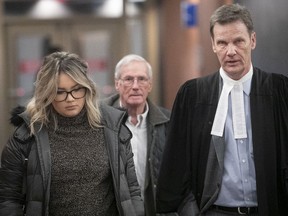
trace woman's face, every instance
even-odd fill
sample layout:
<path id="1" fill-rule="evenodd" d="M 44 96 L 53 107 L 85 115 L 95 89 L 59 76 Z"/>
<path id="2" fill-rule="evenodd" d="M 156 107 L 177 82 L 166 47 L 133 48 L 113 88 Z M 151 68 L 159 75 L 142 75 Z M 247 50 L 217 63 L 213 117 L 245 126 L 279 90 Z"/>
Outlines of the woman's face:
<path id="1" fill-rule="evenodd" d="M 85 104 L 85 90 L 82 86 L 77 83 L 68 75 L 62 72 L 59 75 L 58 86 L 57 95 L 55 99 L 52 103 L 53 106 L 56 111 L 61 115 L 67 117 L 73 117 L 79 114 L 83 108 Z M 71 92 L 69 93 L 67 95 L 67 92 Z"/>

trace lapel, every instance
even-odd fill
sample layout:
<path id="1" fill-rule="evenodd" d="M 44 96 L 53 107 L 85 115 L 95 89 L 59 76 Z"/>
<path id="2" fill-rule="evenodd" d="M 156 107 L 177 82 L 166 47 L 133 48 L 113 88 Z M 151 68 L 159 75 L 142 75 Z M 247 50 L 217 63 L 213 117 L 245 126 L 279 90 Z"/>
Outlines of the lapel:
<path id="1" fill-rule="evenodd" d="M 200 205 L 201 213 L 203 210 L 203 212 L 207 210 L 215 201 L 219 192 L 220 187 L 222 179 L 223 169 L 224 165 L 224 161 L 225 145 L 224 136 L 222 137 L 215 136 L 211 136 L 211 139 L 209 151 L 206 168 L 205 178 L 204 182 L 204 186 L 201 200 Z M 218 82 L 216 86 L 218 86 L 218 100 L 221 94 L 223 83 L 218 71 Z M 217 91 L 214 92 L 217 94 Z"/>
<path id="2" fill-rule="evenodd" d="M 34 130 L 39 131 L 35 137 L 36 139 L 37 153 L 38 153 L 41 170 L 41 174 L 43 181 L 43 188 L 45 199 L 45 204 L 42 206 L 46 206 L 45 211 L 47 215 L 50 197 L 50 192 L 49 194 L 50 189 L 51 175 L 51 156 L 48 132 L 44 126 L 41 130 L 39 125 L 38 124 Z"/>
<path id="3" fill-rule="evenodd" d="M 219 192 L 220 186 L 221 184 L 223 171 L 224 163 L 225 141 L 224 143 L 224 137 L 212 136 L 211 143 L 208 156 L 206 171 L 204 184 L 204 188 L 201 200 L 200 207 L 201 211 L 204 211 L 208 209 L 215 201 Z"/>

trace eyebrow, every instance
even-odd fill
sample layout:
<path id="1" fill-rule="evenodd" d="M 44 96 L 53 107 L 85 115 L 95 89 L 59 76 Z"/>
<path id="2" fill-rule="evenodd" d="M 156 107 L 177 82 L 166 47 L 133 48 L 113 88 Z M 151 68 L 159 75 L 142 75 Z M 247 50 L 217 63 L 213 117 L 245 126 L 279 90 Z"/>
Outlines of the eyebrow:
<path id="1" fill-rule="evenodd" d="M 123 78 L 137 78 L 141 77 L 142 79 L 142 77 L 147 78 L 149 78 L 149 76 L 142 75 L 136 76 L 130 75 L 126 75 L 128 76 L 123 76 Z"/>
<path id="2" fill-rule="evenodd" d="M 80 87 L 80 84 L 77 84 L 73 86 L 68 90 L 72 90 L 78 87 Z M 58 90 L 62 90 L 67 91 L 67 89 L 65 88 L 58 87 L 57 91 Z"/>

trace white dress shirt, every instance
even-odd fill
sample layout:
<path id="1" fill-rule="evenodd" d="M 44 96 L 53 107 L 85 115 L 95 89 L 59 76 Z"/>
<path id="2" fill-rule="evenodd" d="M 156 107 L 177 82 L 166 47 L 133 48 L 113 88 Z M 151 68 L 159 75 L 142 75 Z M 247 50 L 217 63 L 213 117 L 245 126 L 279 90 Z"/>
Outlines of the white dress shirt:
<path id="1" fill-rule="evenodd" d="M 146 120 L 149 109 L 148 105 L 146 102 L 145 110 L 146 111 L 142 114 L 137 115 L 137 117 L 138 123 L 135 125 L 131 123 L 131 117 L 129 116 L 126 122 L 127 127 L 129 128 L 133 135 L 131 142 L 132 149 L 134 156 L 133 155 L 136 172 L 137 178 L 137 179 L 141 189 L 141 193 L 142 197 L 144 197 L 145 175 L 146 166 L 147 154 L 147 125 Z"/>
<path id="2" fill-rule="evenodd" d="M 232 117 L 231 97 L 229 94 L 228 109 L 227 118 L 225 124 L 225 131 L 224 135 L 225 141 L 224 170 L 221 187 L 218 197 L 215 203 L 217 205 L 229 207 L 244 206 L 257 206 L 256 178 L 253 152 L 252 131 L 251 124 L 250 105 L 250 101 L 251 79 L 250 79 L 243 83 L 244 108 L 245 113 L 247 132 L 247 138 L 235 139 L 234 135 Z"/>

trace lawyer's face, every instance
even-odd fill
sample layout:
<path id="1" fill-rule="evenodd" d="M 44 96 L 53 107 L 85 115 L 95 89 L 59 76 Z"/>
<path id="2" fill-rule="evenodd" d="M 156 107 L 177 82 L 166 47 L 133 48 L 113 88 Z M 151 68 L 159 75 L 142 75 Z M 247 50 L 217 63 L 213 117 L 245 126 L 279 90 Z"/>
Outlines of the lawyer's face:
<path id="1" fill-rule="evenodd" d="M 249 33 L 247 28 L 242 21 L 239 20 L 231 23 L 223 24 L 216 23 L 213 30 L 214 38 L 211 38 L 213 51 L 215 52 L 217 56 L 221 66 L 230 78 L 237 80 L 244 76 L 249 70 L 251 66 L 251 55 L 252 51 L 256 46 L 256 32 Z"/>

